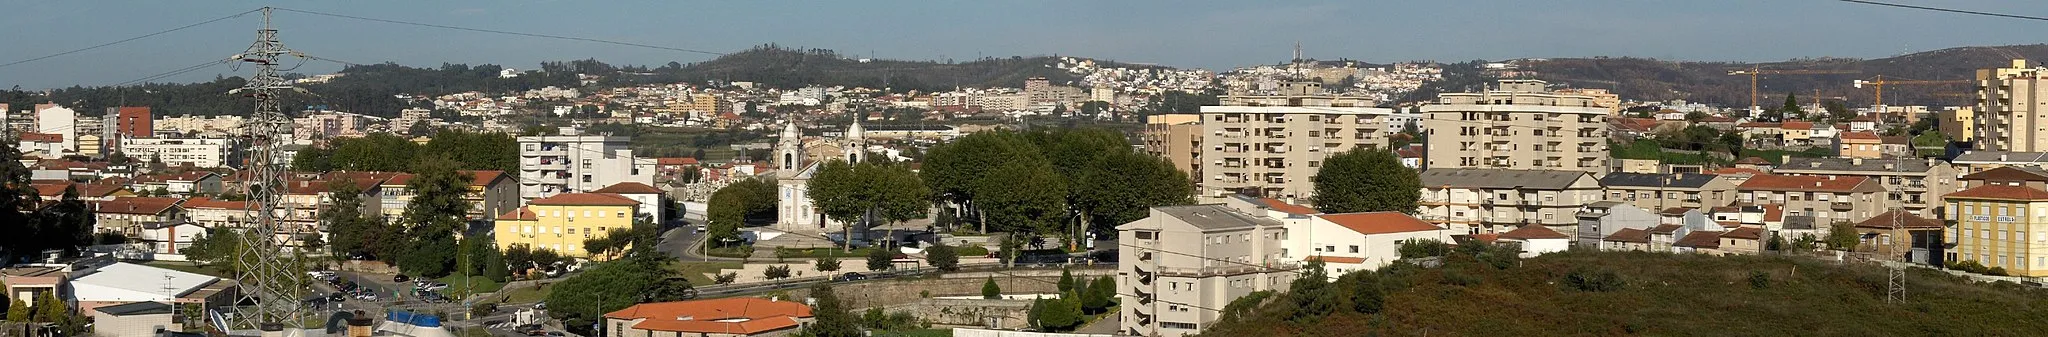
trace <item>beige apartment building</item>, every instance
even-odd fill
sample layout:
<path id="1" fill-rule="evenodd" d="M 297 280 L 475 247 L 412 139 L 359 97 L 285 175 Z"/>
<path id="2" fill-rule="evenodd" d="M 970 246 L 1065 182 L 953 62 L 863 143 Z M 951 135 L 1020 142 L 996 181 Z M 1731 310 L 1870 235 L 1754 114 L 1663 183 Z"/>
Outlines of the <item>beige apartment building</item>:
<path id="1" fill-rule="evenodd" d="M 1874 159 L 1852 158 L 1787 158 L 1772 173 L 1781 175 L 1830 177 L 1835 176 L 1868 178 L 1877 183 L 1884 192 L 1882 211 L 1897 205 L 1916 215 L 1931 216 L 1938 214 L 1945 194 L 1956 191 L 1960 174 L 1951 164 L 1933 159 Z"/>
<path id="2" fill-rule="evenodd" d="M 1760 174 L 1752 177 L 1738 187 L 1737 202 L 1742 205 L 1753 206 L 1776 205 L 1782 207 L 1785 216 L 1813 216 L 1817 226 L 1841 222 L 1856 223 L 1887 210 L 1888 206 L 1885 199 L 1886 189 L 1870 178 L 1858 176 L 1795 176 Z"/>
<path id="3" fill-rule="evenodd" d="M 1624 202 L 1641 209 L 1657 212 L 1672 208 L 1685 208 L 1702 209 L 1725 206 L 1734 201 L 1737 184 L 1728 179 L 1722 179 L 1719 175 L 1693 173 L 1654 174 L 1616 172 L 1600 177 L 1600 184 L 1607 189 L 1606 201 Z"/>
<path id="4" fill-rule="evenodd" d="M 1971 107 L 1956 107 L 1936 113 L 1939 119 L 1938 128 L 1941 133 L 1947 136 L 1952 140 L 1965 142 L 1974 140 L 1976 135 L 1975 128 L 1975 109 Z"/>
<path id="5" fill-rule="evenodd" d="M 1196 180 L 1202 196 L 1216 198 L 1235 193 L 1264 197 L 1307 199 L 1312 197 L 1311 179 L 1326 157 L 1356 148 L 1384 148 L 1388 142 L 1384 130 L 1387 126 L 1386 117 L 1394 110 L 1373 107 L 1370 100 L 1357 97 L 1321 94 L 1321 88 L 1311 83 L 1287 85 L 1280 95 L 1221 97 L 1222 106 L 1205 106 L 1201 108 L 1200 177 Z"/>
<path id="6" fill-rule="evenodd" d="M 1117 286 L 1120 303 L 1120 335 L 1141 336 L 1179 336 L 1197 334 L 1221 318 L 1221 313 L 1214 310 L 1228 305 L 1231 301 L 1256 291 L 1271 290 L 1283 293 L 1297 275 L 1298 265 L 1283 262 L 1282 248 L 1287 236 L 1286 228 L 1280 220 L 1246 213 L 1222 204 L 1153 207 L 1148 217 L 1119 226 L 1120 259 Z"/>
<path id="7" fill-rule="evenodd" d="M 1421 107 L 1426 119 L 1421 123 L 1431 137 L 1425 167 L 1436 168 L 1477 168 L 1571 170 L 1600 174 L 1607 171 L 1609 158 L 1606 140 L 1609 109 L 1598 105 L 1594 97 L 1549 92 L 1546 82 L 1538 80 L 1500 80 L 1498 87 L 1475 93 L 1440 93 L 1437 102 Z"/>
<path id="8" fill-rule="evenodd" d="M 2029 67 L 2025 59 L 2014 59 L 2010 68 L 1981 69 L 1976 72 L 1978 103 L 1975 109 L 1975 132 L 1979 142 L 1978 149 L 2001 151 L 2036 152 L 2048 151 L 2048 131 L 2041 131 L 2048 126 L 2048 113 L 2043 112 L 2041 106 L 2048 105 L 2048 86 L 2041 82 L 2048 77 L 2042 68 Z"/>
<path id="9" fill-rule="evenodd" d="M 1176 168 L 1184 172 L 1191 179 L 1200 179 L 1202 175 L 1201 153 L 1202 127 L 1200 114 L 1162 114 L 1147 116 L 1145 128 L 1142 136 L 1143 148 L 1148 154 L 1169 160 Z"/>
<path id="10" fill-rule="evenodd" d="M 1576 236 L 1578 223 L 1577 212 L 1584 206 L 1602 199 L 1602 188 L 1598 180 L 1587 172 L 1559 170 L 1459 169 L 1441 169 L 1433 168 L 1420 173 L 1422 188 L 1417 217 L 1437 225 L 1465 234 L 1502 233 L 1518 228 L 1525 224 L 1540 224 L 1560 233 Z"/>

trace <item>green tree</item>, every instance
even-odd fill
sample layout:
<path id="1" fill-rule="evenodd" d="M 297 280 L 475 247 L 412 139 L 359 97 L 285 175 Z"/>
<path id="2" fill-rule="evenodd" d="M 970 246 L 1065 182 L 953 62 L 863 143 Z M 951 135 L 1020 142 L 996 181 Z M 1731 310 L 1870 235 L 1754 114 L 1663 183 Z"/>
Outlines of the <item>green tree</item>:
<path id="1" fill-rule="evenodd" d="M 791 271 L 789 267 L 785 265 L 777 265 L 765 268 L 763 272 L 763 277 L 772 280 L 787 278 L 791 276 Z"/>
<path id="2" fill-rule="evenodd" d="M 1084 298 L 1082 305 L 1085 314 L 1100 314 L 1106 312 L 1115 305 L 1116 291 L 1117 284 L 1112 277 L 1106 275 L 1098 278 L 1094 281 L 1089 283 L 1087 290 L 1088 294 Z"/>
<path id="3" fill-rule="evenodd" d="M 869 270 L 874 271 L 880 271 L 893 269 L 893 264 L 894 252 L 886 247 L 875 247 L 870 250 L 866 257 L 866 264 Z"/>
<path id="4" fill-rule="evenodd" d="M 807 194 L 827 217 L 847 223 L 843 249 L 851 250 L 851 235 L 856 225 L 867 229 L 871 220 L 892 223 L 925 217 L 930 206 L 928 190 L 913 171 L 901 164 L 867 161 L 856 163 L 835 160 L 825 163 L 808 183 Z"/>
<path id="5" fill-rule="evenodd" d="M 1451 249 L 1449 245 L 1441 241 L 1426 239 L 1409 240 L 1402 243 L 1399 248 L 1400 257 L 1404 259 L 1443 256 L 1449 253 Z"/>
<path id="6" fill-rule="evenodd" d="M 1057 283 L 1057 288 L 1060 293 L 1065 294 L 1074 294 L 1075 292 L 1076 282 L 1070 270 L 1063 268 Z"/>
<path id="7" fill-rule="evenodd" d="M 443 155 L 460 163 L 458 167 L 464 170 L 491 170 L 507 172 L 517 172 L 519 157 L 516 138 L 508 134 L 497 132 L 473 132 L 456 129 L 434 131 L 433 138 L 420 149 L 420 158 Z"/>
<path id="8" fill-rule="evenodd" d="M 1376 274 L 1370 271 L 1362 271 L 1350 276 L 1353 280 L 1350 284 L 1352 289 L 1351 294 L 1352 310 L 1359 313 L 1372 314 L 1380 312 L 1385 306 L 1385 291 L 1381 286 L 1380 281 Z"/>
<path id="9" fill-rule="evenodd" d="M 464 226 L 470 205 L 463 198 L 467 192 L 471 177 L 456 170 L 457 163 L 444 156 L 436 156 L 424 160 L 413 166 L 415 174 L 407 186 L 414 191 L 414 196 L 401 215 L 408 227 L 406 233 L 411 244 L 399 261 L 399 268 L 406 273 L 430 277 L 442 277 L 451 272 L 456 259 L 457 244 L 455 236 Z"/>
<path id="10" fill-rule="evenodd" d="M 637 245 L 619 259 L 598 264 L 553 286 L 546 299 L 551 308 L 550 315 L 563 321 L 565 326 L 588 326 L 603 313 L 619 310 L 636 303 L 684 300 L 691 292 L 688 284 L 673 278 L 668 266 L 675 259 L 647 245 Z M 554 255 L 550 250 L 538 250 L 534 255 Z"/>
<path id="11" fill-rule="evenodd" d="M 432 136 L 434 129 L 431 124 L 424 120 L 422 120 L 414 123 L 408 127 L 406 134 L 416 136 Z"/>
<path id="12" fill-rule="evenodd" d="M 34 315 L 31 319 L 36 322 L 58 322 L 69 315 L 64 302 L 56 297 L 55 292 L 51 292 L 45 291 L 37 299 L 34 308 Z"/>
<path id="13" fill-rule="evenodd" d="M 1083 319 L 1081 310 L 1077 302 L 1070 298 L 1039 299 L 1035 300 L 1029 313 L 1034 324 L 1047 331 L 1070 331 L 1079 326 Z"/>
<path id="14" fill-rule="evenodd" d="M 981 181 L 975 192 L 977 206 L 984 214 L 986 224 L 994 224 L 996 230 L 1007 233 L 1005 246 L 1010 247 L 1022 247 L 1021 243 L 1043 233 L 1059 233 L 1066 212 L 1065 197 L 1067 188 L 1050 163 L 1040 156 L 1026 154 L 1026 158 L 1015 158 L 997 168 Z M 1003 249 L 1013 264 L 1018 249 Z"/>
<path id="15" fill-rule="evenodd" d="M 1330 287 L 1327 273 L 1324 269 L 1324 264 L 1319 260 L 1311 260 L 1302 268 L 1302 272 L 1290 285 L 1290 289 L 1286 296 L 1289 302 L 1293 303 L 1292 313 L 1288 316 L 1287 320 L 1301 325 L 1313 325 L 1335 310 L 1337 295 Z"/>
<path id="16" fill-rule="evenodd" d="M 840 269 L 840 262 L 836 257 L 828 255 L 820 258 L 815 261 L 815 269 L 822 272 L 833 272 Z"/>
<path id="17" fill-rule="evenodd" d="M 814 322 L 800 330 L 797 335 L 819 337 L 854 337 L 863 336 L 859 318 L 852 314 L 849 308 L 838 299 L 830 286 L 822 283 L 813 286 L 810 290 L 810 296 L 815 304 L 813 312 Z"/>
<path id="18" fill-rule="evenodd" d="M 958 252 L 956 248 L 942 243 L 937 243 L 925 250 L 928 263 L 934 267 L 942 271 L 947 272 L 957 271 L 959 262 Z"/>
<path id="19" fill-rule="evenodd" d="M 1015 132 L 1003 131 L 974 133 L 934 147 L 927 152 L 920 176 L 931 190 L 933 196 L 956 204 L 979 209 L 982 201 L 976 196 L 983 191 L 984 181 L 1004 163 L 1035 154 L 1036 150 L 1031 143 Z M 987 221 L 977 221 L 981 225 L 980 232 L 988 233 Z"/>
<path id="20" fill-rule="evenodd" d="M 1860 242 L 1860 234 L 1855 228 L 1853 224 L 1844 221 L 1832 224 L 1824 242 L 1833 250 L 1844 251 L 1854 251 Z"/>
<path id="21" fill-rule="evenodd" d="M 9 233 L 0 237 L 0 252 L 9 261 L 18 261 L 24 257 L 36 255 L 47 249 L 61 247 L 60 243 L 47 241 L 44 236 L 39 234 L 45 230 L 38 221 L 34 221 L 32 212 L 39 203 L 38 194 L 30 184 L 30 170 L 21 163 L 22 156 L 12 143 L 0 141 L 0 233 Z"/>
<path id="22" fill-rule="evenodd" d="M 1399 158 L 1390 151 L 1356 148 L 1349 151 L 1328 157 L 1312 178 L 1314 194 L 1313 201 L 1318 211 L 1329 213 L 1374 212 L 1398 212 L 1406 214 L 1415 214 L 1420 196 L 1420 181 L 1417 172 L 1402 165 Z"/>
<path id="23" fill-rule="evenodd" d="M 379 232 L 369 227 L 376 225 L 362 213 L 362 192 L 354 181 L 349 179 L 340 179 L 329 182 L 328 190 L 331 196 L 328 201 L 329 209 L 319 214 L 319 220 L 327 224 L 331 234 L 330 252 L 344 256 L 356 253 L 371 253 L 369 249 L 370 243 L 380 238 L 372 237 Z"/>
<path id="24" fill-rule="evenodd" d="M 31 310 L 27 303 L 18 298 L 12 298 L 6 312 L 6 320 L 14 322 L 26 322 L 30 321 L 32 317 Z"/>
<path id="25" fill-rule="evenodd" d="M 994 281 L 992 277 L 988 277 L 981 289 L 982 298 L 987 299 L 1002 299 L 1002 291 L 999 285 Z"/>
<path id="26" fill-rule="evenodd" d="M 739 235 L 739 228 L 744 227 L 748 218 L 765 215 L 771 217 L 778 201 L 775 194 L 776 186 L 773 181 L 757 178 L 749 178 L 734 182 L 714 192 L 707 202 L 707 231 L 709 243 L 716 245 L 722 245 L 728 242 L 737 242 Z"/>
<path id="27" fill-rule="evenodd" d="M 1075 191 L 1074 206 L 1088 225 L 1087 229 L 1101 238 L 1112 238 L 1117 232 L 1114 227 L 1147 217 L 1150 207 L 1193 204 L 1194 187 L 1187 175 L 1165 159 L 1122 149 L 1106 153 L 1080 172 L 1071 190 Z"/>

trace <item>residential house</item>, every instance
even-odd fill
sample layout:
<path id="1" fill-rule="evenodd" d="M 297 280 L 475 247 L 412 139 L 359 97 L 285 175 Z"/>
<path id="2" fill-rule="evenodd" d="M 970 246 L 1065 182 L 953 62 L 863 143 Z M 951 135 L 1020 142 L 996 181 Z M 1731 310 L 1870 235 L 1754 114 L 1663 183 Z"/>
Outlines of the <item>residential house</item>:
<path id="1" fill-rule="evenodd" d="M 739 297 L 730 298 L 636 304 L 626 308 L 604 314 L 603 324 L 606 328 L 607 335 L 627 337 L 691 336 L 749 337 L 754 336 L 787 336 L 812 323 L 815 319 L 812 308 L 797 301 L 772 298 Z"/>
<path id="2" fill-rule="evenodd" d="M 381 214 L 382 189 L 379 181 L 350 179 L 337 181 L 324 180 L 291 179 L 286 181 L 274 216 L 278 218 L 282 233 L 296 233 L 325 235 L 328 230 L 319 220 L 321 214 L 332 208 L 334 204 L 333 187 L 341 183 L 353 183 L 358 191 L 358 197 L 362 202 L 362 214 L 370 215 Z M 285 240 L 304 240 L 304 236 Z"/>
<path id="3" fill-rule="evenodd" d="M 2023 186 L 2039 189 L 2048 189 L 2048 169 L 2029 166 L 2004 166 L 1965 175 L 1960 178 L 1959 183 L 1962 189 L 1966 189 L 1989 185 L 2000 185 Z"/>
<path id="4" fill-rule="evenodd" d="M 1634 228 L 1623 228 L 1605 237 L 1601 241 L 1600 249 L 1606 251 L 1654 251 L 1651 246 L 1651 235 L 1647 230 Z"/>
<path id="5" fill-rule="evenodd" d="M 187 199 L 181 206 L 188 215 L 187 220 L 196 225 L 208 228 L 227 228 L 242 227 L 249 223 L 252 209 L 247 201 L 231 201 L 214 199 L 209 197 L 193 197 Z"/>
<path id="6" fill-rule="evenodd" d="M 1649 247 L 1650 251 L 1661 252 L 1670 252 L 1674 251 L 1674 246 L 1680 238 L 1684 237 L 1692 232 L 1683 225 L 1669 224 L 1661 224 L 1647 231 L 1650 239 Z"/>
<path id="7" fill-rule="evenodd" d="M 1767 232 L 1757 227 L 1738 227 L 1721 233 L 1719 239 L 1720 243 L 1716 249 L 1725 254 L 1754 255 L 1761 253 L 1766 248 L 1765 243 L 1769 237 Z"/>
<path id="8" fill-rule="evenodd" d="M 1875 132 L 1867 131 L 1853 131 L 1840 134 L 1839 157 L 1846 158 L 1863 158 L 1870 159 L 1883 158 L 1882 140 Z"/>
<path id="9" fill-rule="evenodd" d="M 1894 207 L 1902 207 L 1916 214 L 1931 215 L 1940 213 L 1942 195 L 1956 190 L 1957 171 L 1950 165 L 1933 159 L 1880 159 L 1842 158 L 1786 158 L 1783 165 L 1774 170 L 1773 174 L 1800 176 L 1840 176 L 1866 177 L 1878 183 L 1885 192 L 1883 207 L 1872 209 L 1872 213 Z"/>
<path id="10" fill-rule="evenodd" d="M 222 190 L 222 178 L 220 174 L 208 171 L 188 171 L 163 177 L 168 192 L 181 195 L 198 194 L 219 194 Z"/>
<path id="11" fill-rule="evenodd" d="M 1283 242 L 1290 237 L 1282 221 L 1250 214 L 1220 204 L 1152 207 L 1145 218 L 1118 226 L 1120 255 L 1116 288 L 1128 290 L 1119 292 L 1118 335 L 1181 336 L 1198 333 L 1222 317 L 1222 313 L 1207 308 L 1219 308 L 1238 298 L 1257 291 L 1285 291 L 1296 275 L 1298 267 L 1283 260 Z"/>
<path id="12" fill-rule="evenodd" d="M 184 200 L 176 198 L 146 197 L 129 197 L 94 203 L 96 225 L 96 232 L 106 232 L 117 233 L 130 237 L 140 237 L 145 227 L 171 223 L 185 222 L 185 215 L 179 204 Z"/>
<path id="13" fill-rule="evenodd" d="M 1675 207 L 1701 208 L 1723 206 L 1733 202 L 1737 185 L 1716 175 L 1693 173 L 1653 174 L 1631 173 L 1612 173 L 1600 178 L 1600 184 L 1606 188 L 1606 200 L 1627 202 L 1641 209 L 1658 210 Z"/>
<path id="14" fill-rule="evenodd" d="M 1577 219 L 1576 214 L 1585 204 L 1597 201 L 1602 197 L 1598 180 L 1588 173 L 1579 171 L 1488 169 L 1430 169 L 1419 173 L 1422 191 L 1417 215 L 1423 219 L 1466 234 L 1503 233 L 1525 224 L 1540 224 L 1553 227 L 1554 231 L 1576 233 Z"/>
<path id="15" fill-rule="evenodd" d="M 1628 229 L 1643 231 L 1658 225 L 1660 220 L 1657 215 L 1631 205 L 1616 201 L 1600 201 L 1587 204 L 1578 214 L 1579 221 L 1576 244 L 1585 247 L 1601 247 L 1604 241 L 1620 231 Z M 1647 241 L 1647 231 L 1643 235 Z"/>
<path id="16" fill-rule="evenodd" d="M 1672 244 L 1672 252 L 1677 253 L 1693 253 L 1713 255 L 1721 255 L 1726 254 L 1720 250 L 1721 247 L 1720 232 L 1698 231 L 1693 231 L 1680 238 Z"/>
<path id="17" fill-rule="evenodd" d="M 1929 260 L 1940 255 L 1944 246 L 1943 231 L 1946 227 L 1942 222 L 1928 219 L 1898 210 L 1892 210 L 1855 224 L 1860 242 L 1857 246 L 1857 251 L 1872 253 L 1881 259 L 1935 265 L 1939 262 Z M 2027 230 L 2019 230 L 2015 236 L 2022 236 Z"/>
<path id="18" fill-rule="evenodd" d="M 1451 231 L 1398 212 L 1362 212 L 1364 213 L 1320 214 L 1308 217 L 1305 221 L 1288 221 L 1286 230 L 1287 234 L 1281 253 L 1284 260 L 1292 261 L 1321 260 L 1332 277 L 1352 271 L 1377 269 L 1400 259 L 1399 247 L 1404 243 L 1419 240 L 1431 240 L 1447 243 L 1453 242 Z"/>
<path id="19" fill-rule="evenodd" d="M 182 255 L 184 250 L 188 248 L 193 244 L 195 239 L 207 233 L 208 228 L 201 226 L 189 221 L 181 221 L 179 222 L 156 222 L 143 224 L 139 237 L 139 241 L 150 246 L 156 254 L 165 254 Z"/>
<path id="20" fill-rule="evenodd" d="M 637 217 L 648 219 L 654 224 L 664 224 L 666 220 L 664 212 L 667 208 L 667 204 L 664 200 L 663 196 L 665 192 L 649 185 L 636 182 L 622 182 L 593 191 L 592 193 L 606 193 L 619 195 L 639 202 Z"/>
<path id="21" fill-rule="evenodd" d="M 1788 215 L 1813 215 L 1820 223 L 1853 222 L 1865 219 L 1887 208 L 1884 200 L 1885 190 L 1880 184 L 1859 176 L 1808 176 L 1758 175 L 1738 186 L 1738 202 L 1744 205 L 1774 205 L 1782 207 Z"/>
<path id="22" fill-rule="evenodd" d="M 1544 254 L 1566 250 L 1570 244 L 1571 237 L 1553 230 L 1546 226 L 1531 224 L 1498 235 L 1498 241 L 1517 243 L 1520 248 L 1522 257 L 1532 257 Z"/>

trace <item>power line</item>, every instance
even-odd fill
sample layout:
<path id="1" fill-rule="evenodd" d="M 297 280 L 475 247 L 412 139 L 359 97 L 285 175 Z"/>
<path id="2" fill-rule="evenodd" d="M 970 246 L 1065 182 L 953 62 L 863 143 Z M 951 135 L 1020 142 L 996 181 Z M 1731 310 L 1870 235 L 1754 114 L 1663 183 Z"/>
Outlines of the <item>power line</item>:
<path id="1" fill-rule="evenodd" d="M 259 11 L 260 9 L 237 13 L 227 16 L 157 32 L 101 44 L 43 56 L 2 64 L 0 64 L 0 68 L 57 57 L 100 48 L 169 33 L 215 22 L 240 17 L 247 14 Z"/>
<path id="2" fill-rule="evenodd" d="M 1988 12 L 1956 9 L 1911 5 L 1861 0 L 1836 0 L 1842 2 L 1871 5 L 1901 8 L 1952 13 L 1974 15 L 1987 16 L 2031 20 L 2048 21 L 2048 17 L 2033 16 Z"/>
<path id="3" fill-rule="evenodd" d="M 187 73 L 235 61 L 235 59 L 224 59 L 210 61 L 174 70 L 116 84 L 111 87 L 119 87 L 151 81 Z"/>
<path id="4" fill-rule="evenodd" d="M 357 16 L 275 7 L 271 7 L 276 10 L 316 15 L 388 23 L 447 29 L 499 34 L 599 43 L 629 46 L 645 48 L 723 56 L 723 53 L 692 49 L 661 46 L 601 39 L 543 34 L 518 32 L 488 29 L 462 27 L 425 23 L 372 18 Z"/>

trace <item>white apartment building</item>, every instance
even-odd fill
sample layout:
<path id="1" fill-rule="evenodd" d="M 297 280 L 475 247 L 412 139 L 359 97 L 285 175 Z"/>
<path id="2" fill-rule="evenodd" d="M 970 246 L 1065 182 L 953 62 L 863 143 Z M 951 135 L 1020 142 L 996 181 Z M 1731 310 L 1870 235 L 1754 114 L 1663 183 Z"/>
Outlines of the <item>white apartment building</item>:
<path id="1" fill-rule="evenodd" d="M 1284 94 L 1276 96 L 1225 96 L 1222 106 L 1205 106 L 1201 108 L 1201 176 L 1196 180 L 1203 197 L 1219 197 L 1234 193 L 1266 197 L 1307 199 L 1312 197 L 1312 178 L 1325 157 L 1360 147 L 1383 148 L 1387 145 L 1385 116 L 1393 113 L 1391 109 L 1370 107 L 1371 103 L 1352 97 L 1300 94 Z"/>
<path id="2" fill-rule="evenodd" d="M 1298 274 L 1298 266 L 1284 261 L 1281 246 L 1288 232 L 1281 222 L 1267 217 L 1249 214 L 1221 204 L 1153 207 L 1148 217 L 1119 226 L 1120 259 L 1117 286 L 1120 302 L 1120 335 L 1145 336 L 1180 336 L 1197 334 L 1223 315 L 1214 310 L 1252 292 L 1265 290 L 1284 291 Z"/>
<path id="3" fill-rule="evenodd" d="M 1602 199 L 1602 185 L 1591 175 L 1583 171 L 1433 168 L 1420 173 L 1422 188 L 1417 216 L 1430 222 L 1467 234 L 1504 233 L 1526 224 L 1540 224 L 1560 233 L 1577 233 L 1577 213 L 1584 206 Z"/>
<path id="4" fill-rule="evenodd" d="M 1320 260 L 1325 263 L 1325 268 L 1332 280 L 1345 273 L 1362 270 L 1375 270 L 1400 259 L 1399 247 L 1406 242 L 1416 240 L 1431 240 L 1447 243 L 1453 242 L 1452 234 L 1462 234 L 1398 212 L 1365 212 L 1363 213 L 1321 214 L 1295 219 L 1284 220 L 1289 234 L 1282 250 L 1283 260 L 1292 261 Z"/>
<path id="5" fill-rule="evenodd" d="M 234 147 L 232 140 L 219 138 L 122 138 L 120 142 L 119 150 L 129 157 L 144 161 L 154 158 L 172 166 L 189 165 L 200 168 L 218 168 L 238 164 L 232 154 Z"/>
<path id="6" fill-rule="evenodd" d="M 1481 168 L 1571 170 L 1601 174 L 1608 170 L 1607 127 L 1608 108 L 1596 105 L 1595 97 L 1551 93 L 1546 82 L 1538 80 L 1501 80 L 1498 87 L 1477 93 L 1441 93 L 1437 102 L 1421 107 L 1425 118 L 1422 126 L 1431 137 L 1425 164 L 1431 168 Z"/>
<path id="7" fill-rule="evenodd" d="M 60 152 L 49 153 L 54 156 L 69 155 L 75 153 L 78 133 L 77 127 L 76 114 L 74 110 L 55 104 L 37 104 L 36 109 L 36 128 L 33 133 L 59 134 L 63 137 L 58 141 Z"/>
<path id="8" fill-rule="evenodd" d="M 652 185 L 655 172 L 655 158 L 637 158 L 628 147 L 630 137 L 594 135 L 580 135 L 575 127 L 563 127 L 558 135 L 517 137 L 521 155 L 520 170 L 521 198 L 528 200 L 547 197 L 560 193 L 595 191 L 618 183 L 633 182 Z"/>

